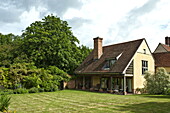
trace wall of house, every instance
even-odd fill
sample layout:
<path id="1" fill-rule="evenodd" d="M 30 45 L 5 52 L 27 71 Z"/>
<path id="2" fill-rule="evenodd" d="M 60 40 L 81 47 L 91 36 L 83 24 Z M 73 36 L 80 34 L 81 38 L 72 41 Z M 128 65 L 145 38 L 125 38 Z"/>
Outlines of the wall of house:
<path id="1" fill-rule="evenodd" d="M 170 75 L 170 67 L 164 67 L 168 74 L 169 73 Z"/>
<path id="2" fill-rule="evenodd" d="M 138 49 L 135 55 L 134 56 L 133 61 L 134 59 L 134 69 L 133 84 L 133 90 L 135 91 L 136 88 L 142 88 L 145 86 L 143 85 L 145 80 L 144 78 L 144 75 L 142 75 L 142 60 L 148 61 L 148 71 L 154 73 L 155 67 L 154 60 L 150 51 L 147 45 L 145 40 L 144 40 Z M 145 48 L 145 52 L 144 50 Z"/>
<path id="3" fill-rule="evenodd" d="M 96 84 L 100 84 L 100 76 L 93 76 L 92 79 L 92 86 L 94 87 L 98 85 Z"/>
<path id="4" fill-rule="evenodd" d="M 167 72 L 169 75 L 170 73 L 170 67 L 163 67 Z M 161 67 L 157 67 L 156 70 L 159 68 L 161 68 Z"/>
<path id="5" fill-rule="evenodd" d="M 68 82 L 67 83 L 66 87 L 69 89 L 73 89 L 77 86 L 75 86 L 76 84 L 75 80 L 71 80 Z"/>

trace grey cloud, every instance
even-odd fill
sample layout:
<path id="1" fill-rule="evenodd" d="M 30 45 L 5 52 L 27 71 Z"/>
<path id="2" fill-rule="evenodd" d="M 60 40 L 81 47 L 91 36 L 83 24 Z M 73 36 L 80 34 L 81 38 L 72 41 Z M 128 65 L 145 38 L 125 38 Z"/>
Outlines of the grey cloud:
<path id="1" fill-rule="evenodd" d="M 60 15 L 62 15 L 66 12 L 68 8 L 74 8 L 78 9 L 79 8 L 83 5 L 82 2 L 81 2 L 78 0 L 46 0 L 45 3 L 46 3 L 49 10 L 55 12 Z"/>
<path id="2" fill-rule="evenodd" d="M 91 21 L 92 20 L 85 19 L 78 17 L 74 17 L 74 18 L 66 20 L 67 22 L 68 20 L 69 25 L 76 29 L 77 28 L 81 27 L 83 24 L 90 23 Z"/>
<path id="3" fill-rule="evenodd" d="M 140 21 L 138 19 L 139 17 L 144 15 L 150 12 L 154 9 L 156 5 L 160 0 L 150 0 L 142 6 L 141 7 L 132 9 L 123 21 L 122 19 L 118 24 L 119 30 L 117 36 L 126 37 L 131 33 L 129 32 L 137 28 L 141 25 Z"/>
<path id="4" fill-rule="evenodd" d="M 19 21 L 19 14 L 17 13 L 13 13 L 16 12 L 21 12 L 19 11 L 14 9 L 8 10 L 10 11 L 3 9 L 0 8 L 0 16 L 1 14 L 0 22 L 2 22 L 3 24 L 3 22 L 7 23 L 11 23 Z"/>
<path id="5" fill-rule="evenodd" d="M 40 7 L 45 8 L 48 10 L 45 12 L 40 12 L 40 17 L 42 18 L 46 14 L 50 12 L 51 13 L 55 13 L 58 15 L 56 16 L 62 17 L 65 12 L 70 8 L 80 8 L 82 6 L 82 2 L 81 2 L 78 0 L 1 0 L 0 3 L 1 4 L 0 9 L 0 14 L 3 15 L 3 18 L 0 18 L 0 22 L 8 22 L 10 23 L 19 21 L 19 17 L 24 11 L 28 11 L 33 7 L 37 8 Z M 6 8 L 7 7 L 9 8 Z"/>

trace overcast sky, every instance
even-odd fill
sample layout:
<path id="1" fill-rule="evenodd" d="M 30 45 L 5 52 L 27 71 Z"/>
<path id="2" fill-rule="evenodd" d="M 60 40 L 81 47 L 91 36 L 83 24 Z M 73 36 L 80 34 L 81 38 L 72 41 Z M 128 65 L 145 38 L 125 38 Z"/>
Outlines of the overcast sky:
<path id="1" fill-rule="evenodd" d="M 98 36 L 103 38 L 103 45 L 108 45 L 137 39 L 146 38 L 147 41 L 152 51 L 153 51 L 159 43 L 164 43 L 164 36 L 170 36 L 170 0 L 0 0 L 0 32 L 4 34 L 12 33 L 16 35 L 21 35 L 23 30 L 32 23 L 37 20 L 41 20 L 45 16 L 49 14 L 57 15 L 59 17 L 63 20 L 66 20 L 72 28 L 73 34 L 79 39 L 81 44 L 85 45 L 93 49 L 93 38 Z"/>

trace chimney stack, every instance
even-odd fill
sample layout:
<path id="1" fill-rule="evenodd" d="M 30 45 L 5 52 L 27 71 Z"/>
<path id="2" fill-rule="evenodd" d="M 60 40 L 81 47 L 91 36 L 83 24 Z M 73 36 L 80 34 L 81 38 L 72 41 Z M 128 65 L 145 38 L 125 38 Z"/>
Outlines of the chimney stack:
<path id="1" fill-rule="evenodd" d="M 94 54 L 94 59 L 98 59 L 102 56 L 103 52 L 102 43 L 103 38 L 97 37 L 93 39 L 94 41 L 94 52 L 93 56 Z"/>
<path id="2" fill-rule="evenodd" d="M 165 39 L 165 44 L 170 47 L 170 37 L 166 36 Z"/>

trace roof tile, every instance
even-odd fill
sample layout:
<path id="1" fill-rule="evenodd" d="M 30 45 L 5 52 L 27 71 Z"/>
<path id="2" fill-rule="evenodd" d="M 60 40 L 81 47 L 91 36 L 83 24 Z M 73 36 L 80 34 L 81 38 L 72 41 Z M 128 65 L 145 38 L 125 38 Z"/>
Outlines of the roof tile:
<path id="1" fill-rule="evenodd" d="M 162 53 L 153 53 L 153 54 L 155 61 L 155 66 L 158 67 L 170 67 L 170 52 L 166 52 Z"/>
<path id="2" fill-rule="evenodd" d="M 140 45 L 144 39 L 138 39 L 140 40 L 136 40 L 122 43 L 106 46 L 103 47 L 103 55 L 97 60 L 93 60 L 93 50 L 90 54 L 83 62 L 75 71 L 76 74 L 94 73 L 100 73 L 104 72 L 115 73 L 123 73 L 124 70 L 134 55 Z M 111 58 L 115 58 L 120 55 L 121 54 L 122 54 L 113 66 L 110 67 L 110 70 L 103 70 L 102 68 L 106 62 L 106 59 Z"/>

